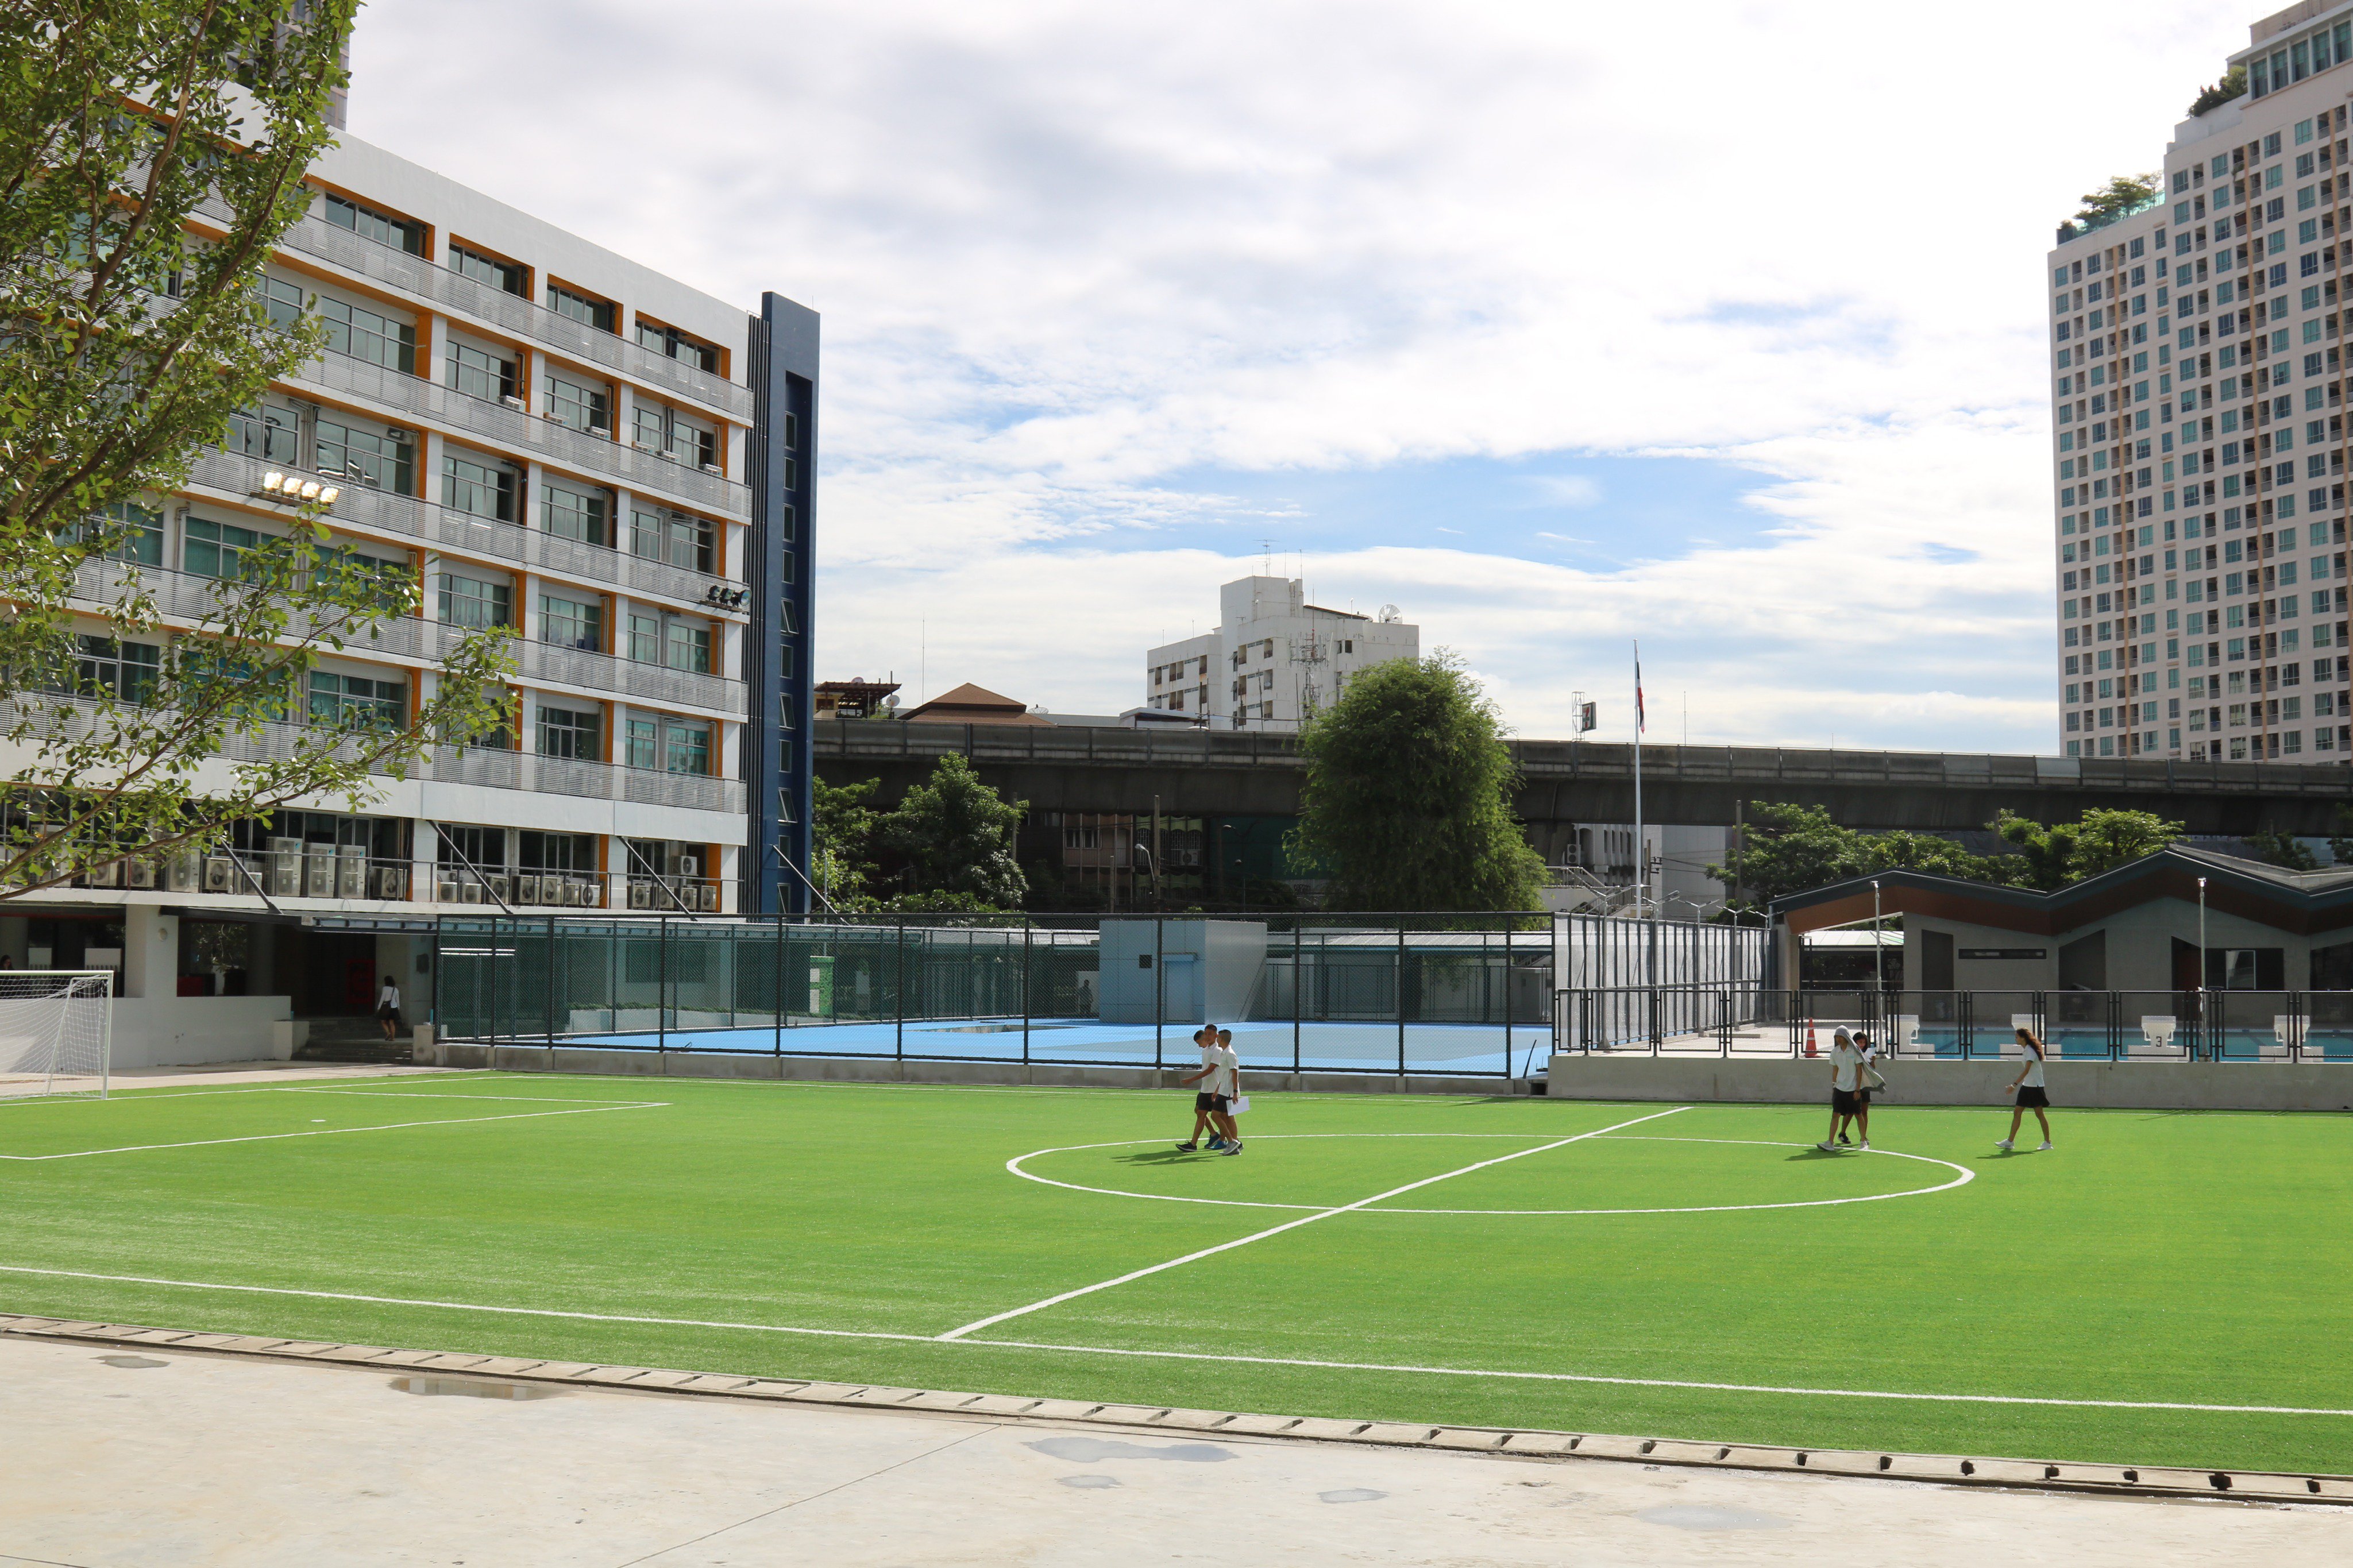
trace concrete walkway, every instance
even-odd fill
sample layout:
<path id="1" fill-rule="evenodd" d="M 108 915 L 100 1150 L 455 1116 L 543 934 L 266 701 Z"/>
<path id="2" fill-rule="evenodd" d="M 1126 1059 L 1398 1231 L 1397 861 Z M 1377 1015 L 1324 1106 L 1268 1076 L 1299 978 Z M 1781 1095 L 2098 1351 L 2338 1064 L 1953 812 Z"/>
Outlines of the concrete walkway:
<path id="1" fill-rule="evenodd" d="M 0 1563 L 91 1568 L 472 1565 L 476 1568 L 736 1568 L 816 1562 L 831 1564 L 1375 1563 L 1479 1564 L 1983 1564 L 1995 1561 L 2095 1564 L 2313 1563 L 2353 1559 L 2353 1513 L 2340 1508 L 2139 1500 L 1789 1475 L 1656 1469 L 1629 1461 L 1535 1459 L 1155 1432 L 480 1382 L 255 1359 L 0 1338 Z"/>

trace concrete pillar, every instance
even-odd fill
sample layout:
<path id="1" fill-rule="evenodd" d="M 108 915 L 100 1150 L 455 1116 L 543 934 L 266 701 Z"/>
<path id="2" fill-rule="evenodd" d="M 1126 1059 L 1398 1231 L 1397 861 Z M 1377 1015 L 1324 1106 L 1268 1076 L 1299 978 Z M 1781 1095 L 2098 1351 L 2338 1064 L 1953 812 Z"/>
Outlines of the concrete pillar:
<path id="1" fill-rule="evenodd" d="M 176 996 L 178 920 L 156 906 L 133 904 L 124 910 L 123 993 L 131 997 L 161 998 Z"/>

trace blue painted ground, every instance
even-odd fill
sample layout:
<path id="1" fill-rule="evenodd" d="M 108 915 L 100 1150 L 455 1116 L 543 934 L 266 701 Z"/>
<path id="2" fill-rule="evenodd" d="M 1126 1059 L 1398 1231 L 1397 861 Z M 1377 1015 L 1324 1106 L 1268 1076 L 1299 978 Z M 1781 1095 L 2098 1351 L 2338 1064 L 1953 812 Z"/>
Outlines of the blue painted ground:
<path id="1" fill-rule="evenodd" d="M 2102 1028 L 2060 1028 L 2046 1030 L 2046 1042 L 2059 1059 L 2105 1059 L 2110 1055 L 2106 1031 Z M 2280 1043 L 2272 1028 L 2230 1028 L 2221 1031 L 2221 1059 L 2254 1061 L 2268 1053 L 2276 1059 L 2283 1053 Z M 2304 1038 L 2306 1058 L 2337 1061 L 2353 1061 L 2353 1032 L 2311 1029 Z M 2015 1058 L 2018 1052 L 2006 1030 L 1979 1028 L 1972 1040 L 1971 1057 L 1990 1059 L 1998 1056 Z M 1915 1037 L 1915 1049 L 1927 1048 L 1937 1058 L 1959 1058 L 1961 1052 L 1956 1029 L 1923 1027 Z M 2128 1027 L 2124 1040 L 2126 1055 L 2147 1057 L 2157 1053 L 2137 1028 Z M 2182 1057 L 2182 1037 L 2177 1037 L 2171 1054 Z M 2200 1050 L 2211 1050 L 2211 1037 L 2200 1042 Z"/>
<path id="2" fill-rule="evenodd" d="M 1025 1058 L 1024 1025 L 1017 1018 L 795 1024 L 782 1031 L 783 1054 L 934 1058 L 1017 1062 Z M 1229 1024 L 1245 1071 L 1398 1071 L 1400 1057 L 1400 1034 L 1396 1023 L 1301 1023 L 1270 1022 Z M 1027 1029 L 1027 1059 L 1039 1062 L 1127 1066 L 1198 1066 L 1188 1022 L 1162 1025 L 1156 1045 L 1152 1024 L 1103 1024 L 1092 1019 L 1032 1019 Z M 1430 1073 L 1503 1076 L 1505 1072 L 1505 1026 L 1407 1024 L 1402 1035 L 1404 1069 Z M 610 1048 L 768 1052 L 779 1048 L 778 1033 L 773 1026 L 676 1028 L 660 1037 L 649 1032 L 571 1036 L 564 1044 Z M 1539 1024 L 1516 1024 L 1509 1027 L 1510 1072 L 1520 1077 L 1542 1070 L 1550 1047 L 1550 1032 Z"/>

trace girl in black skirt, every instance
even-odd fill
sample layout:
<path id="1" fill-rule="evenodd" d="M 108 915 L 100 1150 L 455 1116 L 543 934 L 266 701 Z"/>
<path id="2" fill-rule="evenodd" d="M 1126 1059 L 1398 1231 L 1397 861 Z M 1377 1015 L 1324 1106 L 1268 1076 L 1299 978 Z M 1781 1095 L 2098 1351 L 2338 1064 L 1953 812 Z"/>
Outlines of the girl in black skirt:
<path id="1" fill-rule="evenodd" d="M 2026 1110 L 2031 1109 L 2044 1135 L 2038 1152 L 2052 1150 L 2046 1110 L 2049 1104 L 2043 1068 L 2047 1054 L 2045 1047 L 2027 1027 L 2019 1027 L 2015 1035 L 2027 1059 L 2018 1078 L 2008 1089 L 2015 1097 L 2012 1124 L 2009 1136 L 1998 1142 L 1998 1148 L 2006 1152 L 2010 1152 Z"/>

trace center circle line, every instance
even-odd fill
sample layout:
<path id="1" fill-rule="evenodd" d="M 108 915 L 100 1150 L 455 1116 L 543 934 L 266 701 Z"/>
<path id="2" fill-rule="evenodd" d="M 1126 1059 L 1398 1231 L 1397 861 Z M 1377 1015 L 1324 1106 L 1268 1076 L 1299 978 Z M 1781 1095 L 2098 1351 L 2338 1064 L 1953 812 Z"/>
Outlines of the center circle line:
<path id="1" fill-rule="evenodd" d="M 1975 1179 L 1975 1173 L 1953 1162 L 1892 1150 L 1868 1149 L 1855 1152 L 1939 1165 L 1957 1173 L 1952 1180 L 1930 1186 L 1891 1193 L 1765 1204 L 1533 1210 L 1454 1209 L 1367 1206 L 1353 1212 L 1463 1216 L 1557 1217 L 1757 1211 L 1848 1205 L 1933 1194 L 1963 1186 Z M 1026 1180 L 1074 1192 L 1144 1200 L 1314 1213 L 1345 1205 L 1290 1204 L 1151 1194 L 1090 1186 L 1047 1178 L 1023 1168 L 1026 1161 L 1056 1153 L 1155 1145 L 1161 1140 L 1145 1139 L 1039 1149 L 1007 1161 L 1006 1170 Z M 1343 1138 L 1418 1138 L 1421 1137 L 1536 1139 L 1544 1134 L 1437 1132 L 1433 1133 L 1258 1134 L 1259 1142 Z M 1804 1148 L 1807 1144 L 1777 1141 L 1712 1139 L 1648 1135 L 1604 1135 L 1596 1142 L 1609 1140 L 1704 1142 L 1763 1147 Z"/>

